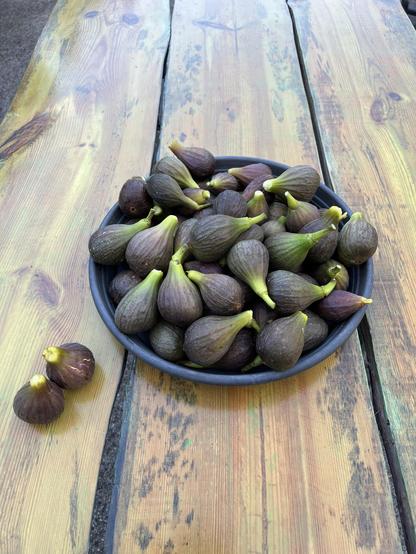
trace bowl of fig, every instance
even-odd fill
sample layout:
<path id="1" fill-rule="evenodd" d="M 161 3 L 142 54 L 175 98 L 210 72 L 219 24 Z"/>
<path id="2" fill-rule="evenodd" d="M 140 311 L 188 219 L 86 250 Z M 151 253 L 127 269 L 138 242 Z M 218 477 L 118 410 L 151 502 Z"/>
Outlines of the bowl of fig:
<path id="1" fill-rule="evenodd" d="M 308 165 L 289 166 L 264 159 L 245 157 L 215 157 L 205 148 L 185 146 L 175 140 L 169 147 L 172 154 L 159 160 L 148 177 L 132 177 L 121 188 L 118 202 L 107 214 L 89 241 L 90 260 L 89 269 L 90 287 L 98 312 L 113 335 L 132 353 L 152 366 L 173 375 L 199 382 L 223 385 L 247 385 L 282 379 L 311 368 L 329 356 L 342 345 L 358 326 L 371 300 L 373 269 L 371 258 L 377 247 L 377 232 L 362 212 L 352 213 L 344 201 L 322 182 L 316 170 Z"/>

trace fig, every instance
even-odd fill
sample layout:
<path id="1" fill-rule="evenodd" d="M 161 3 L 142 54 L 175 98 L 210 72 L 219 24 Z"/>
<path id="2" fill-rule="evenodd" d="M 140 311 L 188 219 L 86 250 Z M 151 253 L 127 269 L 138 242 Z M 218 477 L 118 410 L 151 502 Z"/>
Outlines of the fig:
<path id="1" fill-rule="evenodd" d="M 124 270 L 119 273 L 114 277 L 110 283 L 109 288 L 109 294 L 115 305 L 117 305 L 125 295 L 130 290 L 139 283 L 141 282 L 141 278 L 136 275 L 133 271 L 129 270 Z"/>
<path id="2" fill-rule="evenodd" d="M 270 173 L 261 175 L 250 181 L 241 194 L 241 195 L 247 202 L 254 196 L 255 192 L 260 191 L 264 192 L 266 200 L 272 200 L 273 196 L 263 190 L 263 184 L 266 180 L 270 179 Z"/>
<path id="3" fill-rule="evenodd" d="M 59 346 L 50 346 L 44 350 L 43 355 L 46 362 L 46 371 L 48 378 L 62 388 L 67 389 L 76 389 L 82 387 L 92 379 L 95 368 L 95 360 L 93 354 L 90 349 L 83 345 L 78 343 L 66 343 Z"/>
<path id="4" fill-rule="evenodd" d="M 320 217 L 308 223 L 299 230 L 299 233 L 313 233 L 323 229 L 327 229 L 330 225 L 334 226 L 333 230 L 317 244 L 310 249 L 307 258 L 308 262 L 317 263 L 323 263 L 332 257 L 336 249 L 338 238 L 338 223 L 347 216 L 338 206 L 333 206 L 320 213 Z"/>
<path id="5" fill-rule="evenodd" d="M 262 191 L 256 191 L 251 199 L 247 202 L 247 215 L 250 217 L 254 217 L 260 214 L 264 213 L 269 218 L 269 209 L 268 204 Z"/>
<path id="6" fill-rule="evenodd" d="M 287 214 L 287 205 L 275 201 L 270 204 L 269 209 L 269 215 L 270 219 L 277 219 L 282 216 L 286 216 Z"/>
<path id="7" fill-rule="evenodd" d="M 328 321 L 337 322 L 343 321 L 363 307 L 372 303 L 372 299 L 369 299 L 344 290 L 334 290 L 331 294 L 319 302 L 316 306 L 316 310 L 319 315 Z"/>
<path id="8" fill-rule="evenodd" d="M 201 205 L 185 195 L 183 191 L 174 179 L 167 175 L 159 173 L 150 176 L 146 183 L 146 190 L 156 203 L 163 208 L 168 209 L 179 207 L 188 208 L 193 211 L 201 209 Z"/>
<path id="9" fill-rule="evenodd" d="M 278 371 L 287 370 L 294 366 L 300 357 L 304 346 L 304 333 L 308 318 L 302 311 L 298 311 L 289 316 L 280 318 L 268 324 L 261 330 L 257 337 L 256 346 L 257 353 L 267 366 Z"/>
<path id="10" fill-rule="evenodd" d="M 244 305 L 245 297 L 245 292 L 238 282 L 230 276 L 222 274 L 206 274 L 192 270 L 187 272 L 189 279 L 198 285 L 201 295 L 210 313 L 217 315 L 233 315 L 241 312 Z"/>
<path id="11" fill-rule="evenodd" d="M 229 174 L 237 178 L 241 182 L 247 185 L 256 178 L 261 176 L 266 175 L 272 176 L 272 172 L 269 166 L 265 164 L 261 163 L 253 163 L 240 167 L 230 168 L 228 171 Z"/>
<path id="12" fill-rule="evenodd" d="M 154 268 L 142 282 L 137 285 L 124 296 L 118 305 L 115 312 L 114 319 L 117 326 L 123 333 L 131 335 L 149 330 L 156 324 L 158 315 L 157 306 L 157 298 L 160 282 L 163 276 L 163 272 Z"/>
<path id="13" fill-rule="evenodd" d="M 320 230 L 313 233 L 303 234 L 284 232 L 268 237 L 265 241 L 265 245 L 269 252 L 270 258 L 270 264 L 272 269 L 284 269 L 295 272 L 299 271 L 302 264 L 306 258 L 309 251 L 336 228 L 333 226 L 329 228 Z"/>
<path id="14" fill-rule="evenodd" d="M 153 216 L 161 213 L 160 207 L 153 207 L 149 212 L 146 218 L 140 220 L 136 223 L 131 225 L 125 224 L 112 224 L 100 228 L 91 235 L 88 246 L 91 256 L 95 262 L 104 265 L 115 265 L 122 262 L 124 259 L 127 246 L 131 239 L 140 232 L 150 227 Z"/>
<path id="15" fill-rule="evenodd" d="M 119 194 L 119 207 L 122 213 L 130 217 L 140 219 L 146 216 L 153 204 L 152 200 L 145 190 L 145 179 L 142 177 L 132 177 L 125 182 L 122 187 Z"/>
<path id="16" fill-rule="evenodd" d="M 221 193 L 214 199 L 213 206 L 216 213 L 230 216 L 238 218 L 246 216 L 247 212 L 247 203 L 237 191 L 227 190 Z"/>
<path id="17" fill-rule="evenodd" d="M 184 351 L 191 362 L 198 364 L 204 367 L 209 367 L 216 363 L 227 353 L 239 331 L 245 327 L 252 327 L 254 323 L 252 311 L 248 310 L 239 314 L 231 316 L 209 316 L 203 317 L 191 324 L 185 332 L 184 345 Z"/>
<path id="18" fill-rule="evenodd" d="M 239 184 L 236 178 L 231 175 L 227 172 L 222 172 L 214 175 L 211 180 L 207 182 L 207 188 L 217 192 L 221 192 L 226 190 L 230 190 L 237 191 L 239 188 Z"/>
<path id="19" fill-rule="evenodd" d="M 212 365 L 212 368 L 227 371 L 231 371 L 240 369 L 251 361 L 256 356 L 255 343 L 255 336 L 252 329 L 248 329 L 244 328 L 237 334 L 228 351 L 222 358 Z"/>
<path id="20" fill-rule="evenodd" d="M 182 161 L 189 170 L 194 178 L 198 179 L 202 179 L 213 174 L 215 167 L 215 158 L 209 151 L 203 148 L 193 147 L 184 147 L 179 141 L 175 139 L 169 145 L 170 150 Z"/>
<path id="21" fill-rule="evenodd" d="M 241 234 L 237 239 L 235 243 L 246 240 L 257 240 L 261 242 L 265 239 L 264 238 L 263 226 L 258 226 L 260 225 L 255 224 L 246 231 Z"/>
<path id="22" fill-rule="evenodd" d="M 178 222 L 177 216 L 170 215 L 156 226 L 136 234 L 130 241 L 126 250 L 126 260 L 130 268 L 140 277 L 144 277 L 153 269 L 167 270 L 173 251 L 174 236 L 177 228 Z"/>
<path id="23" fill-rule="evenodd" d="M 277 313 L 273 310 L 262 301 L 260 300 L 254 302 L 253 309 L 253 317 L 261 329 L 268 323 L 272 321 L 277 318 Z"/>
<path id="24" fill-rule="evenodd" d="M 184 331 L 179 327 L 165 321 L 160 321 L 154 326 L 149 335 L 150 343 L 154 351 L 161 357 L 169 361 L 174 362 L 182 360 L 184 356 L 183 347 Z"/>
<path id="25" fill-rule="evenodd" d="M 163 319 L 170 323 L 175 324 L 180 327 L 187 327 L 194 321 L 200 318 L 203 313 L 203 307 L 201 298 L 198 289 L 192 281 L 186 275 L 181 262 L 181 255 L 176 252 L 169 264 L 169 268 L 167 274 L 160 287 L 157 300 L 158 309 Z"/>
<path id="26" fill-rule="evenodd" d="M 266 238 L 286 231 L 286 216 L 280 216 L 276 219 L 273 219 L 266 222 L 260 227 L 263 231 L 265 239 Z"/>
<path id="27" fill-rule="evenodd" d="M 200 188 L 192 177 L 188 169 L 178 157 L 174 156 L 166 156 L 158 161 L 154 168 L 153 173 L 160 173 L 165 174 L 174 179 L 178 183 L 181 188 Z"/>
<path id="28" fill-rule="evenodd" d="M 296 199 L 306 201 L 311 201 L 319 186 L 320 182 L 320 176 L 314 168 L 304 165 L 290 167 L 279 176 L 268 180 L 263 183 L 264 190 L 278 195 L 283 198 L 286 191 L 290 192 Z"/>
<path id="29" fill-rule="evenodd" d="M 303 226 L 312 221 L 319 218 L 319 212 L 317 207 L 308 202 L 297 200 L 287 191 L 285 195 L 288 206 L 288 209 L 286 219 L 286 227 L 289 232 L 298 232 Z"/>
<path id="30" fill-rule="evenodd" d="M 175 235 L 174 244 L 174 251 L 176 252 L 180 248 L 184 246 L 190 246 L 190 237 L 191 231 L 197 220 L 192 218 L 184 221 L 180 224 Z M 187 259 L 191 255 L 189 250 L 187 247 L 187 251 L 183 255 L 183 260 Z"/>
<path id="31" fill-rule="evenodd" d="M 304 273 L 300 272 L 296 274 L 303 278 L 307 281 L 315 285 L 317 285 L 319 284 L 315 278 L 310 275 L 306 273 Z M 325 282 L 327 282 L 331 279 L 329 279 Z M 320 284 L 324 284 L 326 283 L 322 283 Z"/>
<path id="32" fill-rule="evenodd" d="M 199 261 L 209 262 L 216 261 L 222 258 L 237 239 L 240 234 L 247 230 L 253 225 L 265 220 L 265 215 L 262 214 L 254 218 L 242 217 L 244 218 L 234 218 L 230 216 L 217 214 L 219 215 L 209 216 L 199 221 L 199 224 L 193 227 L 191 233 L 191 248 L 194 255 Z"/>
<path id="33" fill-rule="evenodd" d="M 323 342 L 326 338 L 328 334 L 328 324 L 320 317 L 316 314 L 310 310 L 305 310 L 304 312 L 308 317 L 304 333 L 304 345 L 303 350 L 304 352 L 310 350 L 314 348 Z"/>
<path id="34" fill-rule="evenodd" d="M 349 276 L 348 271 L 344 265 L 334 259 L 330 259 L 322 264 L 320 264 L 317 268 L 312 271 L 313 275 L 319 284 L 323 284 L 327 283 L 330 279 L 335 279 L 336 283 L 335 290 L 347 290 L 349 285 Z"/>
<path id="35" fill-rule="evenodd" d="M 217 214 L 212 206 L 210 206 L 195 212 L 194 211 L 193 218 L 194 219 L 202 219 L 209 216 Z"/>
<path id="36" fill-rule="evenodd" d="M 323 298 L 331 293 L 335 286 L 335 279 L 323 286 L 314 285 L 298 275 L 289 271 L 279 270 L 270 273 L 267 279 L 267 284 L 270 296 L 276 304 L 276 311 L 282 315 L 288 315 L 308 307 L 313 303 Z"/>
<path id="37" fill-rule="evenodd" d="M 271 308 L 275 309 L 275 303 L 269 296 L 266 283 L 266 277 L 268 272 L 269 262 L 269 255 L 267 249 L 260 241 L 252 240 L 247 240 L 236 243 L 230 250 L 227 256 L 227 264 L 231 272 L 237 277 L 250 286 L 253 291 Z"/>
<path id="38" fill-rule="evenodd" d="M 212 262 L 211 263 L 207 262 L 200 262 L 196 260 L 185 262 L 184 267 L 187 272 L 192 270 L 206 274 L 223 274 L 224 272 L 222 267 L 218 263 Z"/>
<path id="39" fill-rule="evenodd" d="M 187 197 L 191 199 L 198 204 L 206 206 L 210 199 L 210 193 L 209 191 L 198 188 L 186 188 L 182 190 L 184 191 L 183 192 Z"/>
<path id="40" fill-rule="evenodd" d="M 378 237 L 376 229 L 364 219 L 361 212 L 354 212 L 348 222 L 344 224 L 339 234 L 337 252 L 337 256 L 341 262 L 347 266 L 352 265 L 359 265 L 365 263 L 376 251 L 378 243 Z"/>
<path id="41" fill-rule="evenodd" d="M 22 420 L 28 423 L 35 424 L 47 424 L 59 417 L 64 409 L 64 397 L 63 392 L 60 387 L 48 379 L 43 375 L 35 374 L 16 394 L 13 403 L 13 409 L 16 415 Z"/>

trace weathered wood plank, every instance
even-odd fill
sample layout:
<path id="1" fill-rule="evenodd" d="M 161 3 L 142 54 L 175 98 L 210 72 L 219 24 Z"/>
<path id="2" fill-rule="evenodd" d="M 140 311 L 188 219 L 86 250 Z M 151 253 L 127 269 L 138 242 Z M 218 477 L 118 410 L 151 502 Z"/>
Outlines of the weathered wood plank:
<path id="1" fill-rule="evenodd" d="M 416 426 L 415 422 L 416 392 L 415 354 L 416 350 L 415 279 L 416 199 L 415 193 L 416 171 L 416 103 L 414 93 L 416 89 L 416 34 L 398 0 L 367 2 L 293 1 L 289 2 L 293 10 L 326 158 L 335 187 L 355 210 L 363 210 L 379 232 L 380 244 L 375 259 L 374 304 L 368 315 L 377 366 L 385 401 L 387 414 L 399 459 L 414 520 L 416 520 Z"/>
<path id="2" fill-rule="evenodd" d="M 68 1 L 59 1 L 42 35 L 10 111 L 0 129 L 0 237 L 0 348 L 1 352 L 0 391 L 0 437 L 1 509 L 0 552 L 7 554 L 45 552 L 86 552 L 95 487 L 108 420 L 122 365 L 122 349 L 106 330 L 95 309 L 90 295 L 87 276 L 88 238 L 107 210 L 117 199 L 119 187 L 125 179 L 150 167 L 156 125 L 163 60 L 169 36 L 169 3 L 148 0 L 118 1 Z M 44 369 L 41 353 L 48 344 L 72 341 L 86 343 L 95 353 L 98 366 L 93 382 L 83 391 L 66 394 L 66 409 L 59 421 L 47 428 L 33 427 L 18 420 L 11 411 L 14 393 L 33 373 Z"/>
<path id="3" fill-rule="evenodd" d="M 114 533 L 109 539 L 116 552 L 146 551 L 172 553 L 235 553 L 401 551 L 393 504 L 358 343 L 355 335 L 339 354 L 298 378 L 260 387 L 228 389 L 198 385 L 170 378 L 139 362 L 132 400 L 123 466 L 115 496 Z M 291 22 L 285 1 L 225 2 L 176 0 L 175 6 L 161 141 L 163 149 L 171 137 L 178 137 L 187 144 L 203 144 L 217 154 L 263 155 L 290 163 L 306 162 L 318 166 L 318 158 L 291 29 Z"/>

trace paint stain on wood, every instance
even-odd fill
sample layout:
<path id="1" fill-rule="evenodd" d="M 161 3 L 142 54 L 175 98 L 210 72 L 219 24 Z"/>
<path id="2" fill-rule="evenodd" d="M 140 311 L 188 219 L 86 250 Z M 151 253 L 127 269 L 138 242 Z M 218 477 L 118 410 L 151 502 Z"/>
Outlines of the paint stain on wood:
<path id="1" fill-rule="evenodd" d="M 186 524 L 190 527 L 194 518 L 194 511 L 192 508 L 191 512 L 188 513 L 185 519 Z"/>
<path id="2" fill-rule="evenodd" d="M 39 298 L 49 307 L 54 307 L 58 305 L 60 300 L 61 292 L 60 288 L 56 282 L 51 277 L 41 270 L 37 270 L 32 277 L 30 285 L 30 295 Z"/>
<path id="3" fill-rule="evenodd" d="M 171 538 L 169 538 L 164 545 L 163 554 L 172 554 L 174 551 L 174 544 Z"/>
<path id="4" fill-rule="evenodd" d="M 141 523 L 139 527 L 136 532 L 136 541 L 142 551 L 145 551 L 154 537 L 152 533 L 150 532 L 149 528 L 142 523 Z"/>
<path id="5" fill-rule="evenodd" d="M 139 498 L 145 498 L 153 489 L 154 482 L 156 477 L 156 471 L 154 467 L 157 463 L 157 459 L 154 455 L 144 466 L 142 479 L 139 488 Z"/>
<path id="6" fill-rule="evenodd" d="M 8 159 L 11 156 L 16 152 L 31 144 L 42 134 L 52 121 L 51 113 L 45 112 L 40 114 L 35 115 L 31 120 L 15 131 L 0 146 L 0 160 Z"/>
<path id="7" fill-rule="evenodd" d="M 179 492 L 178 487 L 176 484 L 175 487 L 173 496 L 172 509 L 173 516 L 175 519 L 178 515 L 179 509 Z"/>
<path id="8" fill-rule="evenodd" d="M 75 451 L 74 464 L 74 471 L 73 473 L 74 477 L 72 485 L 70 491 L 70 524 L 69 526 L 71 545 L 74 552 L 76 549 L 77 543 L 78 521 L 78 498 L 79 476 L 79 470 L 78 457 Z"/>

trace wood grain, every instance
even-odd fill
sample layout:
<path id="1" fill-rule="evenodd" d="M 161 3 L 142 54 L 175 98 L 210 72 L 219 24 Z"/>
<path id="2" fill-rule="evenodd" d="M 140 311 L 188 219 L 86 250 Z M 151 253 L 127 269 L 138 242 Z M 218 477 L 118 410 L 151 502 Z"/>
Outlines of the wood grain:
<path id="1" fill-rule="evenodd" d="M 87 275 L 88 237 L 117 198 L 120 185 L 131 175 L 144 173 L 150 168 L 156 125 L 163 60 L 169 35 L 169 4 L 149 0 L 119 1 L 73 1 L 59 1 L 42 35 L 16 97 L 0 129 L 0 238 L 0 347 L 1 351 L 0 392 L 0 440 L 1 506 L 0 551 L 6 554 L 48 552 L 86 552 L 96 482 L 107 425 L 122 366 L 123 351 L 101 322 L 90 295 Z M 37 371 L 44 371 L 41 354 L 46 345 L 70 341 L 83 342 L 93 350 L 99 365 L 92 383 L 81 391 L 66 394 L 66 411 L 56 423 L 47 427 L 30 426 L 17 419 L 12 412 L 13 394 Z"/>
<path id="2" fill-rule="evenodd" d="M 119 552 L 227 554 L 325 552 L 401 552 L 392 498 L 356 335 L 335 356 L 301 376 L 269 385 L 241 388 L 213 387 L 172 379 L 139 362 L 132 395 L 126 441 L 120 454 L 121 466 L 115 497 L 108 546 Z M 289 13 L 284 1 L 229 2 L 176 0 L 174 13 L 161 138 L 162 152 L 173 136 L 190 145 L 204 145 L 217 154 L 258 155 L 292 163 L 319 163 L 294 44 Z"/>
<path id="3" fill-rule="evenodd" d="M 415 422 L 416 400 L 416 317 L 414 307 L 416 303 L 415 278 L 416 202 L 415 188 L 416 176 L 416 104 L 414 92 L 416 88 L 416 34 L 398 0 L 369 2 L 341 2 L 336 5 L 328 0 L 290 2 L 294 14 L 326 158 L 335 187 L 354 210 L 362 210 L 379 232 L 379 249 L 375 256 L 375 270 L 374 303 L 368 315 L 375 356 L 389 422 L 415 522 L 416 520 L 416 426 Z"/>

